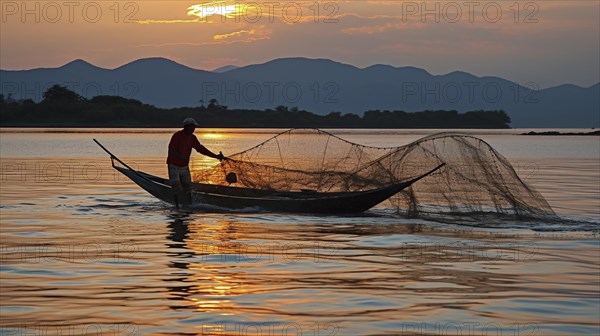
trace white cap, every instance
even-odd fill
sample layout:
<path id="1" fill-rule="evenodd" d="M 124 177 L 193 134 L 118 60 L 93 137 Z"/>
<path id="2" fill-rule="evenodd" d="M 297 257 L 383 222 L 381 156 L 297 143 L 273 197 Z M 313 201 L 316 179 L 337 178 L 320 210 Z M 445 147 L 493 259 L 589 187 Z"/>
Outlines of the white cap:
<path id="1" fill-rule="evenodd" d="M 183 124 L 184 126 L 189 125 L 199 126 L 197 122 L 193 118 L 189 117 L 183 120 Z"/>

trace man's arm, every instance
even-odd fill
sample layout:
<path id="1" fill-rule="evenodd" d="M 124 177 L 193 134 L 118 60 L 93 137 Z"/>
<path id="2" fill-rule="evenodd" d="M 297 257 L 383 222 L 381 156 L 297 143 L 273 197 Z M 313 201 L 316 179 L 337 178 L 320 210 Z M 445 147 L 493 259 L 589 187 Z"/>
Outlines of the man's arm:
<path id="1" fill-rule="evenodd" d="M 223 153 L 216 154 L 211 151 L 201 144 L 199 142 L 196 137 L 194 147 L 199 153 L 216 159 L 221 160 L 225 159 L 225 157 L 221 154 Z"/>
<path id="2" fill-rule="evenodd" d="M 197 151 L 202 154 L 216 159 L 222 160 L 225 158 L 221 153 L 219 154 L 215 154 L 211 151 L 206 148 L 205 146 L 201 145 L 197 149 Z"/>

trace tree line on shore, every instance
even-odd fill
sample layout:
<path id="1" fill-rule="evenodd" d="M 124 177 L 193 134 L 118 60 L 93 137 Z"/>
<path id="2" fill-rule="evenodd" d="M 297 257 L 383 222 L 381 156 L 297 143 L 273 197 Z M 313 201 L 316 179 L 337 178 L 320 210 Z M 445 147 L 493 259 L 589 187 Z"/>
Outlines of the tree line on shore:
<path id="1" fill-rule="evenodd" d="M 213 98 L 207 106 L 172 108 L 159 108 L 134 99 L 103 95 L 87 99 L 61 85 L 54 85 L 44 92 L 42 101 L 37 103 L 30 99 L 16 101 L 9 97 L 0 96 L 0 127 L 179 127 L 184 117 L 193 117 L 204 127 L 232 127 L 236 128 L 253 127 L 293 128 L 300 127 L 333 128 L 509 128 L 510 118 L 505 111 L 499 110 L 485 111 L 481 110 L 462 113 L 454 110 L 430 110 L 419 112 L 368 110 L 361 116 L 351 113 L 332 112 L 327 115 L 319 115 L 293 107 L 279 106 L 273 109 L 258 110 L 246 109 L 230 109 Z"/>

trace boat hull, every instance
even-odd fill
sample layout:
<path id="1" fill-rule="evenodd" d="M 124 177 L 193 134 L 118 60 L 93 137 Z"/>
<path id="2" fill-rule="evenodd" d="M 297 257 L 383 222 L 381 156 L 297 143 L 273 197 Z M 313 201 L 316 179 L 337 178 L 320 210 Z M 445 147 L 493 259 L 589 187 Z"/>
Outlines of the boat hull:
<path id="1" fill-rule="evenodd" d="M 343 192 L 322 193 L 312 192 L 283 192 L 246 188 L 231 187 L 194 183 L 191 202 L 176 202 L 172 189 L 168 184 L 168 180 L 145 173 L 116 166 L 116 169 L 152 195 L 165 202 L 173 205 L 199 207 L 214 208 L 225 210 L 258 210 L 271 212 L 337 214 L 363 212 L 386 200 L 411 184 L 406 183 L 396 184 L 387 187 L 365 191 L 343 193 Z"/>
<path id="2" fill-rule="evenodd" d="M 173 190 L 166 179 L 142 172 L 133 169 L 115 156 L 96 140 L 93 140 L 110 155 L 113 168 L 126 176 L 139 186 L 155 197 L 167 203 L 177 206 L 203 207 L 224 210 L 251 211 L 256 210 L 291 213 L 347 214 L 364 212 L 391 197 L 414 183 L 438 170 L 446 164 L 442 163 L 430 171 L 413 179 L 379 188 L 364 191 L 348 192 L 285 191 L 258 189 L 197 183 L 193 183 L 191 195 L 174 194 Z M 115 161 L 122 165 L 115 165 Z"/>

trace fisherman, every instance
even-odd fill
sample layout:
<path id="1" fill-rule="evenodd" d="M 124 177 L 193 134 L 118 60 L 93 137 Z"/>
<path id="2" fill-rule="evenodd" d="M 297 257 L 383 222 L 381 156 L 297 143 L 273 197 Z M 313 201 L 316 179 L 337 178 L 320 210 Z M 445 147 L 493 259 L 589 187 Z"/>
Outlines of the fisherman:
<path id="1" fill-rule="evenodd" d="M 225 158 L 222 153 L 215 154 L 200 143 L 195 135 L 193 134 L 198 124 L 193 118 L 188 117 L 183 120 L 183 129 L 174 133 L 170 141 L 167 162 L 168 166 L 169 182 L 173 190 L 175 203 L 178 207 L 180 203 L 190 203 L 192 187 L 191 176 L 189 168 L 189 161 L 193 147 L 198 153 L 220 160 L 224 160 Z"/>

